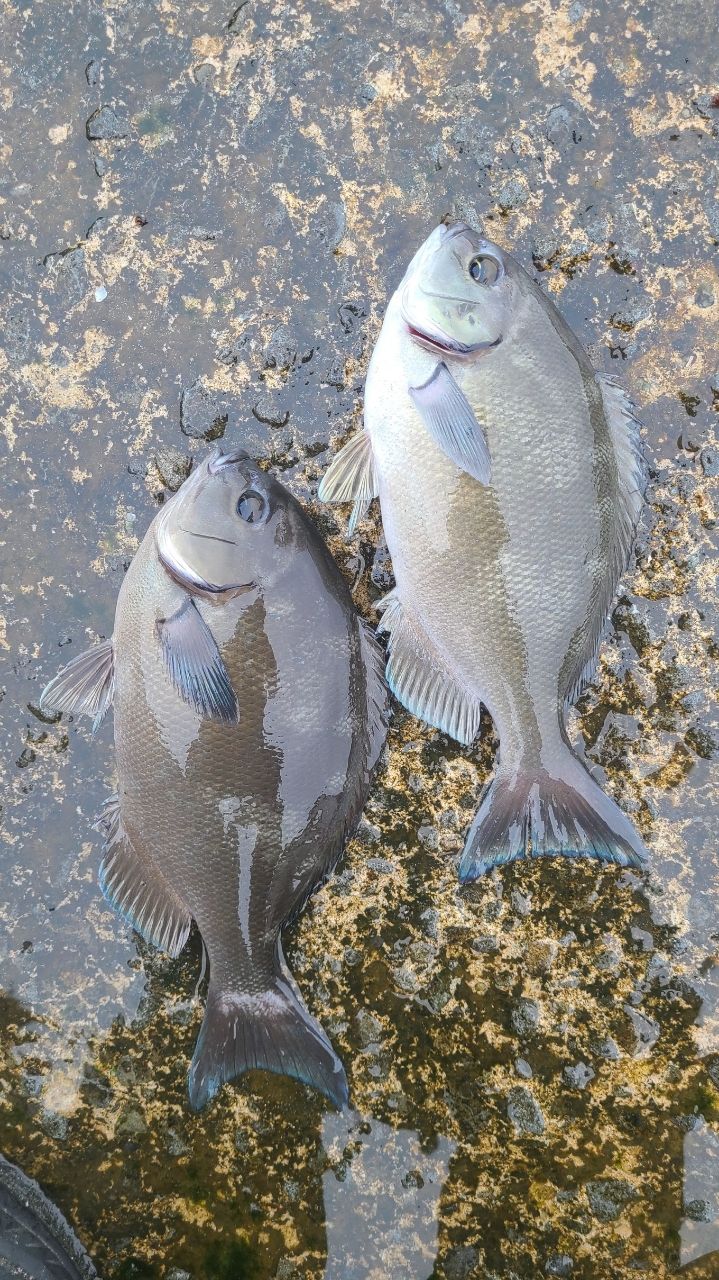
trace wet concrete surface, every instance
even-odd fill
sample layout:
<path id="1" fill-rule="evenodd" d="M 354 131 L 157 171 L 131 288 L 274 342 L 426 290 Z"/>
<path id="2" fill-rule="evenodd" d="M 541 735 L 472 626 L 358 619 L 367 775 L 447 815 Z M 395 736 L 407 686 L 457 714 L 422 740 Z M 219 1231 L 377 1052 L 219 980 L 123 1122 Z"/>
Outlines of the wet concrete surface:
<path id="1" fill-rule="evenodd" d="M 54 1196 L 106 1277 L 376 1280 L 568 1277 L 715 1276 L 719 1267 L 719 1069 L 717 948 L 716 493 L 719 390 L 719 64 L 704 3 L 573 4 L 359 3 L 55 3 L 0 0 L 0 680 L 1 756 L 0 1149 Z M 316 484 L 333 451 L 360 422 L 363 375 L 385 304 L 412 250 L 446 211 L 479 225 L 536 272 L 601 368 L 620 374 L 641 409 L 652 481 L 634 569 L 625 578 L 596 678 L 572 720 L 600 779 L 635 819 L 654 855 L 646 877 L 553 862 L 512 868 L 466 890 L 456 884 L 456 856 L 493 757 L 492 726 L 465 752 L 396 707 L 385 767 L 339 874 L 318 894 L 288 940 L 292 970 L 346 1063 L 356 1113 L 340 1118 L 301 1085 L 260 1074 L 233 1085 L 200 1117 L 188 1112 L 184 1079 L 202 1011 L 197 941 L 174 963 L 152 952 L 107 907 L 98 890 L 99 840 L 89 823 L 113 786 L 112 731 L 39 713 L 39 691 L 58 665 L 112 629 L 114 603 L 127 564 L 154 512 L 210 438 L 241 444 L 271 464 L 316 514 L 368 617 L 393 580 L 375 512 L 347 544 L 344 512 L 316 507 Z"/>

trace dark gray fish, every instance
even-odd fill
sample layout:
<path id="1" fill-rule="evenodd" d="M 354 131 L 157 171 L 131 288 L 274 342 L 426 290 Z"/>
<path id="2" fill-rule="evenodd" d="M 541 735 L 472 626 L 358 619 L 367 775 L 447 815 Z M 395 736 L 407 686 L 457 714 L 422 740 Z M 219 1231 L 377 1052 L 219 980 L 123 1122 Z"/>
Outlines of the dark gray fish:
<path id="1" fill-rule="evenodd" d="M 97 1280 L 97 1273 L 85 1251 L 60 1212 L 45 1195 L 37 1183 L 0 1155 L 0 1280 Z"/>
<path id="2" fill-rule="evenodd" d="M 280 932 L 333 867 L 362 809 L 385 736 L 386 693 L 376 646 L 354 608 L 348 587 L 317 531 L 290 494 L 239 450 L 203 461 L 152 523 L 128 571 L 119 595 L 113 637 L 74 660 L 45 688 L 43 706 L 92 715 L 97 723 L 113 701 L 119 791 L 103 815 L 107 841 L 99 880 L 106 896 L 146 939 L 176 957 L 196 920 L 209 956 L 210 980 L 206 1012 L 190 1071 L 191 1104 L 199 1109 L 225 1081 L 258 1066 L 313 1084 L 338 1106 L 348 1101 L 346 1074 L 320 1025 L 310 1016 L 283 959 Z"/>
<path id="3" fill-rule="evenodd" d="M 367 374 L 364 427 L 336 457 L 321 483 L 320 498 L 354 502 L 353 524 L 378 495 L 397 585 L 385 602 L 381 629 L 389 634 L 388 684 L 408 710 L 466 744 L 478 734 L 482 704 L 489 710 L 501 741 L 496 771 L 469 833 L 459 870 L 465 881 L 512 859 L 561 853 L 637 867 L 646 852 L 630 821 L 596 783 L 567 740 L 564 716 L 592 671 L 613 597 L 626 564 L 643 501 L 644 475 L 638 427 L 630 402 L 616 382 L 594 372 L 582 348 L 553 304 L 508 253 L 462 223 L 437 227 L 417 253 L 390 302 Z"/>

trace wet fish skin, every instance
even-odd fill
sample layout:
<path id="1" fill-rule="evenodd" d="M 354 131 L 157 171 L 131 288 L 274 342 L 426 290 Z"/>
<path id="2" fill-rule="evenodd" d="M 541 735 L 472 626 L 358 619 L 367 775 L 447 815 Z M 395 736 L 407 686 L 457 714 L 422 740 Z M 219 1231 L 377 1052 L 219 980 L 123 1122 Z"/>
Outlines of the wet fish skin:
<path id="1" fill-rule="evenodd" d="M 60 1212 L 45 1195 L 37 1183 L 0 1155 L 0 1280 L 97 1280 L 97 1274 L 88 1256 Z"/>
<path id="2" fill-rule="evenodd" d="M 112 646 L 112 684 L 119 796 L 102 817 L 107 842 L 100 879 L 105 894 L 146 937 L 174 955 L 182 949 L 194 918 L 209 956 L 210 978 L 206 1012 L 189 1075 L 190 1102 L 199 1109 L 225 1081 L 254 1066 L 288 1074 L 315 1086 L 340 1107 L 347 1101 L 346 1075 L 322 1028 L 308 1013 L 284 961 L 279 934 L 336 862 L 361 811 L 385 736 L 386 693 L 375 644 L 354 609 L 346 583 L 313 525 L 287 491 L 239 450 L 203 461 L 153 522 L 131 564 L 119 593 Z M 98 716 L 97 697 L 88 698 L 86 676 L 82 676 L 82 708 Z M 45 705 L 54 705 L 56 689 L 69 679 L 61 673 L 44 694 Z M 97 662 L 107 686 L 106 663 Z"/>
<path id="3" fill-rule="evenodd" d="M 467 744 L 477 735 L 482 704 L 489 710 L 501 740 L 496 770 L 467 839 L 460 865 L 461 879 L 475 879 L 490 867 L 520 857 L 562 853 L 639 867 L 647 852 L 630 822 L 596 784 L 568 742 L 563 716 L 591 672 L 617 583 L 626 565 L 643 499 L 644 469 L 633 407 L 616 384 L 594 372 L 583 350 L 554 305 L 508 253 L 462 223 L 436 228 L 415 256 L 389 304 L 367 374 L 364 432 L 340 453 L 321 482 L 320 496 L 328 500 L 355 498 L 357 512 L 378 495 L 397 586 L 385 602 L 381 628 L 389 634 L 388 682 L 398 697 L 414 713 Z"/>

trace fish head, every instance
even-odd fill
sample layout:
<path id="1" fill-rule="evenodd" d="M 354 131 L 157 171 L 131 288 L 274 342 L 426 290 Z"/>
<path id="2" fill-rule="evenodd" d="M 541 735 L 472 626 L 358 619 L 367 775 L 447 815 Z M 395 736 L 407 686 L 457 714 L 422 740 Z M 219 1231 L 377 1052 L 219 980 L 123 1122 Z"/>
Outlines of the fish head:
<path id="1" fill-rule="evenodd" d="M 442 223 L 432 232 L 410 263 L 399 291 L 401 316 L 411 339 L 420 346 L 438 355 L 467 360 L 491 351 L 504 340 L 511 326 L 513 304 L 520 286 L 512 259 L 499 247 L 462 222 L 449 226 Z"/>
<path id="2" fill-rule="evenodd" d="M 248 591 L 259 585 L 271 574 L 285 514 L 281 488 L 241 448 L 225 453 L 217 449 L 196 468 L 163 510 L 156 524 L 155 539 L 159 559 L 171 576 L 190 593 L 223 599 Z"/>

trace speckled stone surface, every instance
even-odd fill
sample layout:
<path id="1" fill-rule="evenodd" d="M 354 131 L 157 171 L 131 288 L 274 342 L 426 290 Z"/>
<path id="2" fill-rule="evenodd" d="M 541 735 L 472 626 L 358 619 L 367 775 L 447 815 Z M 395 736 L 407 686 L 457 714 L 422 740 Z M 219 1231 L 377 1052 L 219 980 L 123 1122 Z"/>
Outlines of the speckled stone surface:
<path id="1" fill-rule="evenodd" d="M 719 470 L 719 59 L 708 5 L 693 0 L 600 4 L 319 0 L 315 3 L 0 0 L 0 823 L 0 1149 L 53 1195 L 109 1280 L 321 1280 L 535 1280 L 544 1275 L 586 1280 L 719 1274 L 719 1148 L 716 487 Z M 59 664 L 111 629 L 115 597 L 140 535 L 208 438 L 240 443 L 272 465 L 316 514 L 368 617 L 393 580 L 375 511 L 348 544 L 343 511 L 316 507 L 316 484 L 333 451 L 360 422 L 364 371 L 385 303 L 413 249 L 445 212 L 469 219 L 532 266 L 600 367 L 622 376 L 642 412 L 652 483 L 635 566 L 625 579 L 597 674 L 572 723 L 605 787 L 629 810 L 654 854 L 646 877 L 553 862 L 515 867 L 466 890 L 456 884 L 456 857 L 493 757 L 490 723 L 474 751 L 463 751 L 396 708 L 384 770 L 339 873 L 316 897 L 287 942 L 294 973 L 346 1062 L 356 1112 L 339 1118 L 299 1084 L 258 1074 L 232 1086 L 200 1117 L 188 1112 L 184 1080 L 201 1013 L 198 944 L 174 963 L 150 951 L 106 906 L 96 886 L 100 844 L 89 823 L 114 783 L 110 723 L 92 740 L 85 724 L 42 716 L 38 692 Z"/>

